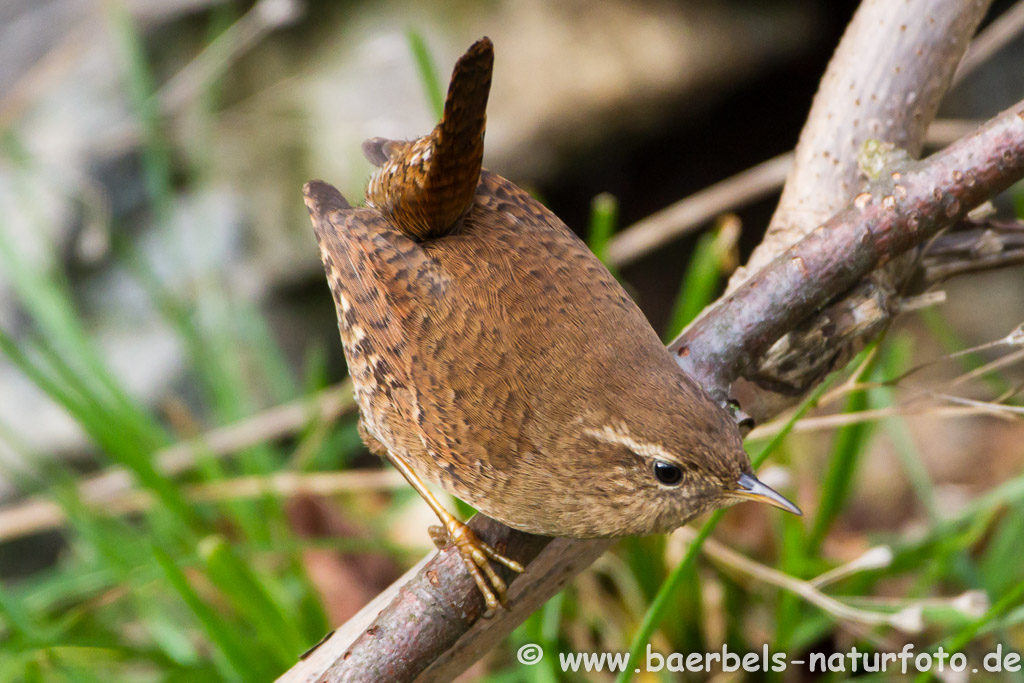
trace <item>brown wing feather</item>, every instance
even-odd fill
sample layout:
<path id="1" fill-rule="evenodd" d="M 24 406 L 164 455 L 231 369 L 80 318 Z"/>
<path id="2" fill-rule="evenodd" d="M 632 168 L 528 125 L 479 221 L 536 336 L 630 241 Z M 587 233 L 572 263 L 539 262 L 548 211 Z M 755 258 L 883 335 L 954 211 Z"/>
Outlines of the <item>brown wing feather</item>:
<path id="1" fill-rule="evenodd" d="M 312 181 L 303 189 L 337 311 L 341 336 L 364 422 L 371 434 L 399 455 L 411 448 L 423 448 L 416 439 L 402 438 L 402 430 L 393 428 L 399 421 L 415 425 L 423 422 L 417 399 L 418 392 L 415 369 L 415 338 L 430 328 L 434 313 L 443 306 L 449 284 L 443 272 L 417 243 L 393 227 L 375 210 L 351 207 L 334 187 L 319 181 Z"/>

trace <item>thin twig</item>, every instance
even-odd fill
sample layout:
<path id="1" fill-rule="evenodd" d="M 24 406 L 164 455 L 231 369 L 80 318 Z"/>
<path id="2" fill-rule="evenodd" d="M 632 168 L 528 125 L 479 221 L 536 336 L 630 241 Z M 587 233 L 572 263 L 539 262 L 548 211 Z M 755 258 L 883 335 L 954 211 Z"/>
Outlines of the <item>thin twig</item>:
<path id="1" fill-rule="evenodd" d="M 973 407 L 992 415 L 1005 417 L 1011 415 L 1024 416 L 1024 406 L 1016 406 L 978 400 L 922 389 L 917 389 L 921 392 L 957 405 L 968 407 Z"/>
<path id="2" fill-rule="evenodd" d="M 670 241 L 678 238 L 709 221 L 716 216 L 769 195 L 781 186 L 792 164 L 792 152 L 786 152 L 712 185 L 641 220 L 614 236 L 608 244 L 608 259 L 612 264 L 620 267 L 628 265 L 648 253 Z"/>
<path id="3" fill-rule="evenodd" d="M 292 497 L 299 494 L 325 496 L 349 492 L 403 488 L 406 480 L 395 470 L 349 470 L 351 471 L 310 473 L 280 472 L 269 475 L 259 475 L 231 478 L 208 483 L 185 486 L 183 490 L 186 500 L 197 503 L 259 498 L 266 496 Z M 61 507 L 49 501 L 33 501 L 28 504 L 5 510 L 0 514 L 0 542 L 60 528 L 67 520 Z M 89 503 L 89 507 L 97 513 L 110 516 L 125 516 L 149 510 L 154 503 L 153 497 L 146 491 L 133 488 L 119 493 L 102 501 Z"/>
<path id="4" fill-rule="evenodd" d="M 959 65 L 954 78 L 954 84 L 958 83 L 971 73 L 1009 43 L 1024 30 L 1024 1 L 1020 1 L 997 18 L 974 39 Z"/>
<path id="5" fill-rule="evenodd" d="M 981 125 L 984 121 L 973 119 L 936 119 L 928 128 L 925 139 L 926 146 L 935 149 L 944 147 L 969 134 Z"/>
<path id="6" fill-rule="evenodd" d="M 955 610 L 973 619 L 981 617 L 989 608 L 990 602 L 986 593 L 981 590 L 968 590 L 959 595 L 952 597 L 937 597 L 912 599 L 875 596 L 835 596 L 851 605 L 858 606 L 886 607 L 892 609 L 899 609 L 915 605 L 926 609 L 946 608 Z"/>
<path id="7" fill-rule="evenodd" d="M 967 221 L 964 229 L 951 231 L 935 240 L 923 254 L 918 273 L 915 277 L 922 287 L 927 287 L 964 274 L 1021 264 L 1024 260 L 1024 221 Z"/>
<path id="8" fill-rule="evenodd" d="M 1008 346 L 1019 346 L 1024 344 L 1024 339 L 1021 335 L 1020 331 L 1024 326 L 1018 326 L 1014 331 L 999 339 L 955 351 L 917 364 L 902 372 L 898 375 L 879 382 L 867 382 L 863 383 L 848 381 L 843 385 L 827 393 L 818 404 L 825 405 L 840 397 L 853 391 L 873 388 L 898 386 L 902 381 L 924 369 L 982 351 Z M 969 379 L 975 373 L 984 374 L 990 370 L 979 368 L 952 382 L 951 387 L 959 384 L 965 377 Z M 1001 361 L 994 361 L 998 364 L 994 369 L 1002 366 Z"/>
<path id="9" fill-rule="evenodd" d="M 982 416 L 989 416 L 1009 420 L 1017 419 L 1012 416 L 994 411 L 990 404 L 974 406 L 954 406 L 935 404 L 892 406 L 883 408 L 822 416 L 803 418 L 793 425 L 793 431 L 803 433 L 836 429 L 855 424 L 880 421 L 892 417 L 907 417 L 924 416 L 938 418 L 962 418 Z M 764 439 L 775 435 L 785 427 L 785 420 L 774 420 L 756 428 L 749 434 L 749 438 Z"/>
<path id="10" fill-rule="evenodd" d="M 953 387 L 976 378 L 986 375 L 992 372 L 1017 363 L 1024 360 L 1024 348 L 987 363 L 959 376 L 950 382 L 949 386 Z"/>
<path id="11" fill-rule="evenodd" d="M 709 186 L 650 215 L 631 225 L 613 236 L 608 245 L 608 259 L 616 267 L 628 266 L 652 251 L 701 227 L 719 215 L 757 201 L 781 188 L 793 164 L 793 151 L 772 158 Z M 975 120 L 936 120 L 928 130 L 926 142 L 936 146 L 945 146 L 976 129 L 983 122 Z"/>
<path id="12" fill-rule="evenodd" d="M 893 559 L 893 552 L 889 546 L 882 545 L 873 547 L 853 560 L 817 576 L 808 582 L 813 586 L 819 589 L 864 571 L 888 568 L 891 564 Z"/>
<path id="13" fill-rule="evenodd" d="M 302 14 L 303 4 L 297 0 L 260 0 L 163 85 L 156 94 L 162 112 L 166 115 L 175 115 L 199 96 L 207 85 L 218 77 L 245 53 L 259 43 L 269 33 L 295 22 Z"/>
<path id="14" fill-rule="evenodd" d="M 808 582 L 757 562 L 708 537 L 704 542 L 702 549 L 708 556 L 724 565 L 770 585 L 792 592 L 836 618 L 845 621 L 873 626 L 891 626 L 907 633 L 918 633 L 923 627 L 918 606 L 914 605 L 894 613 L 863 610 L 848 605 L 825 594 Z M 691 540 L 696 534 L 690 527 L 683 527 L 675 533 Z"/>

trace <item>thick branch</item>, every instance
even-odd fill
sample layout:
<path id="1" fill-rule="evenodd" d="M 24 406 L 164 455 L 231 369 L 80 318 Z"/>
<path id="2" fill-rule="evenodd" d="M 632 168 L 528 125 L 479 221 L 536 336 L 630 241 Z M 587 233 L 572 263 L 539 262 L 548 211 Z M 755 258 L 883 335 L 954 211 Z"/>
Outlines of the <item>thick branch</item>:
<path id="1" fill-rule="evenodd" d="M 510 529 L 480 514 L 471 519 L 470 526 L 486 541 L 500 550 L 508 547 L 510 556 L 527 565 L 527 571 L 509 585 L 509 610 L 501 610 L 489 620 L 479 618 L 485 608 L 478 588 L 465 570 L 457 551 L 451 548 L 433 554 L 403 576 L 345 624 L 302 658 L 300 662 L 278 679 L 278 683 L 360 681 L 450 681 L 500 642 L 504 637 L 609 548 L 612 540 L 590 540 L 554 539 L 530 535 Z"/>
<path id="2" fill-rule="evenodd" d="M 756 248 L 745 268 L 739 269 L 729 283 L 730 292 L 760 268 L 814 230 L 859 191 L 863 182 L 858 169 L 858 154 L 865 140 L 874 139 L 892 143 L 916 158 L 920 152 L 926 130 L 952 81 L 955 69 L 990 2 L 986 0 L 941 0 L 925 4 L 864 0 L 850 24 L 824 76 L 796 150 L 794 165 L 762 244 Z M 741 378 L 754 382 L 737 385 L 736 395 L 742 398 L 744 410 L 758 420 L 768 417 L 797 400 L 830 371 L 841 366 L 890 322 L 893 312 L 899 309 L 899 295 L 911 272 L 915 260 L 910 254 L 877 270 L 832 305 L 785 336 L 769 355 L 751 362 Z"/>
<path id="3" fill-rule="evenodd" d="M 849 25 L 823 77 L 795 151 L 795 162 L 764 238 L 745 267 L 733 277 L 729 288 L 733 288 L 840 210 L 861 187 L 857 161 L 863 143 L 871 138 L 891 143 L 916 158 L 922 150 L 925 135 L 970 40 L 989 5 L 991 0 L 942 0 L 925 4 L 893 2 L 889 0 L 864 0 Z"/>
<path id="4" fill-rule="evenodd" d="M 678 355 L 679 364 L 701 382 L 717 399 L 727 398 L 731 383 L 797 322 L 802 321 L 865 276 L 964 217 L 968 211 L 1024 176 L 1024 101 L 991 120 L 972 135 L 919 162 L 907 161 L 886 171 L 879 180 L 871 184 L 845 208 L 770 263 L 708 311 L 668 347 Z"/>

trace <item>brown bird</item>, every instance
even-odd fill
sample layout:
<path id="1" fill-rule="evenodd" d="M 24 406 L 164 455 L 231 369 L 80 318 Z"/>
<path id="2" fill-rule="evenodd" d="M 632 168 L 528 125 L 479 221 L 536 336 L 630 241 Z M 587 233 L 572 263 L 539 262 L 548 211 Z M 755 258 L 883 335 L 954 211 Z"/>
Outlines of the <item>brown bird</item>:
<path id="1" fill-rule="evenodd" d="M 336 189 L 321 181 L 306 183 L 305 196 L 338 314 L 340 331 L 361 414 L 361 434 L 371 450 L 388 458 L 430 505 L 444 525 L 431 535 L 456 545 L 491 611 L 505 602 L 506 588 L 489 559 L 521 572 L 523 567 L 487 546 L 439 503 L 422 482 L 429 479 L 498 521 L 526 532 L 551 536 L 608 537 L 669 532 L 702 513 L 744 499 L 760 500 L 799 514 L 798 508 L 755 478 L 732 417 L 679 368 L 637 306 L 596 257 L 556 216 L 510 181 L 481 169 L 486 106 L 493 62 L 492 44 L 486 37 L 473 45 L 455 66 L 441 121 L 430 134 L 410 143 L 373 139 L 363 145 L 368 159 L 381 167 L 368 185 L 365 208 L 351 207 Z"/>

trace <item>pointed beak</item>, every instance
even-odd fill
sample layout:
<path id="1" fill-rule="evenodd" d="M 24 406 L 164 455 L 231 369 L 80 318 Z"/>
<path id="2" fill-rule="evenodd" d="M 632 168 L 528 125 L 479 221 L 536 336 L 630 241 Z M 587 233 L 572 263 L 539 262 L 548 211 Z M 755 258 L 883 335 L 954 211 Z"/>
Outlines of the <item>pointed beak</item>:
<path id="1" fill-rule="evenodd" d="M 739 478 L 736 489 L 727 492 L 729 496 L 765 503 L 802 517 L 802 512 L 797 506 L 750 474 L 742 474 Z"/>

